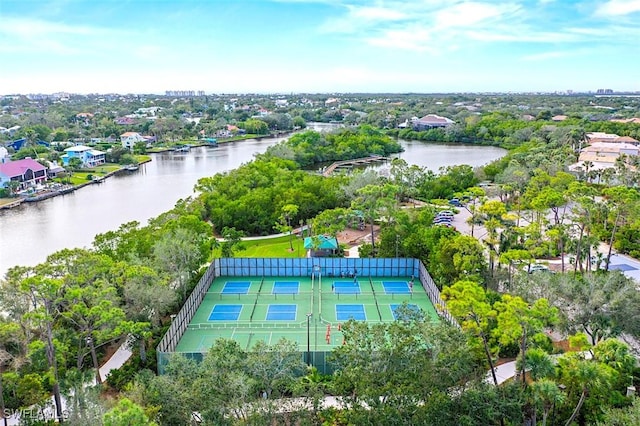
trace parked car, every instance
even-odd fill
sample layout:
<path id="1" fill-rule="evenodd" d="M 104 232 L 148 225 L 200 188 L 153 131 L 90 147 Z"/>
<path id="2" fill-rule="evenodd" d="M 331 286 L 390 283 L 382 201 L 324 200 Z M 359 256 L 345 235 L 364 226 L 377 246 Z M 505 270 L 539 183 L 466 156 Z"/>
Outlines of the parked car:
<path id="1" fill-rule="evenodd" d="M 462 205 L 459 199 L 457 198 L 451 198 L 448 203 L 453 206 L 457 207 L 461 207 Z"/>
<path id="2" fill-rule="evenodd" d="M 455 229 L 451 223 L 447 222 L 440 222 L 433 224 L 437 226 L 442 226 Z"/>
<path id="3" fill-rule="evenodd" d="M 433 223 L 450 223 L 452 222 L 452 218 L 448 217 L 438 217 L 433 220 Z"/>
<path id="4" fill-rule="evenodd" d="M 524 270 L 530 274 L 534 273 L 535 272 L 551 272 L 547 266 L 546 265 L 538 264 L 531 264 L 529 265 L 524 267 Z"/>
<path id="5" fill-rule="evenodd" d="M 449 210 L 444 210 L 446 211 L 441 211 L 436 214 L 436 217 L 454 217 L 454 213 L 453 212 Z"/>

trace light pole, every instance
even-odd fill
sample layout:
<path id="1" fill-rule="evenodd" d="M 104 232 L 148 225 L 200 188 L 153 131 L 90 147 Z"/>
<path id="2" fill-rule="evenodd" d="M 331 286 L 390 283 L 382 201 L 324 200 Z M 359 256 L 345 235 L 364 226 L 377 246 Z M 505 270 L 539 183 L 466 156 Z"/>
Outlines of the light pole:
<path id="1" fill-rule="evenodd" d="M 310 319 L 312 315 L 312 313 L 308 313 L 306 314 L 307 318 L 307 364 L 311 366 L 310 346 Z"/>

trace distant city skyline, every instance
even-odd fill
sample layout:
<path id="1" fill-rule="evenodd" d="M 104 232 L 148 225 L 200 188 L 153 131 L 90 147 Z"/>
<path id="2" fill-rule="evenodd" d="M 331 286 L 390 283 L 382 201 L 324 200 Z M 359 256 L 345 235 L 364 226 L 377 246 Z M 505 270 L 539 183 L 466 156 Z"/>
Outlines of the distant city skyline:
<path id="1" fill-rule="evenodd" d="M 640 91 L 640 26 L 640 0 L 579 1 L 559 0 L 469 1 L 411 0 L 372 1 L 360 0 L 124 0 L 0 0 L 0 94 L 31 93 L 132 93 L 163 94 L 167 91 L 203 91 L 208 93 L 408 93 L 513 92 L 596 92 L 599 88 L 617 91 Z"/>

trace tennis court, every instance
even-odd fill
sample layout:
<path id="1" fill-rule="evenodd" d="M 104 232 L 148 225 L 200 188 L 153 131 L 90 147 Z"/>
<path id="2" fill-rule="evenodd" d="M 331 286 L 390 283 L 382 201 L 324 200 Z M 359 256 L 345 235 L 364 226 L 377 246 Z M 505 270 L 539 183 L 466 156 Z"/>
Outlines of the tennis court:
<path id="1" fill-rule="evenodd" d="M 382 283 L 386 294 L 410 294 L 411 290 L 409 284 L 405 281 L 383 281 Z"/>
<path id="2" fill-rule="evenodd" d="M 293 304 L 287 304 L 279 305 L 269 304 L 266 319 L 268 321 L 281 321 L 285 320 L 290 321 L 296 321 L 297 305 Z"/>
<path id="3" fill-rule="evenodd" d="M 276 281 L 273 286 L 272 293 L 275 294 L 299 294 L 299 281 L 292 282 L 288 282 Z"/>
<path id="4" fill-rule="evenodd" d="M 223 294 L 247 294 L 252 283 L 243 281 L 241 282 L 226 282 L 221 292 Z"/>
<path id="5" fill-rule="evenodd" d="M 360 304 L 335 304 L 336 316 L 337 321 L 347 321 L 351 319 L 361 321 L 367 321 L 364 305 Z"/>
<path id="6" fill-rule="evenodd" d="M 378 277 L 374 279 L 360 274 L 356 279 L 340 277 L 322 277 L 314 280 L 310 277 L 297 277 L 290 279 L 281 276 L 261 277 L 216 277 L 209 287 L 177 345 L 176 352 L 205 352 L 219 338 L 235 339 L 244 349 L 249 349 L 258 342 L 273 344 L 283 338 L 297 342 L 301 351 L 305 350 L 308 344 L 312 351 L 327 352 L 343 343 L 341 325 L 351 319 L 376 323 L 394 321 L 397 315 L 396 310 L 404 303 L 421 310 L 434 321 L 439 321 L 436 311 L 419 281 L 411 291 L 408 285 L 411 277 Z"/>
<path id="7" fill-rule="evenodd" d="M 209 321 L 233 321 L 237 320 L 240 315 L 243 305 L 215 305 L 212 310 L 209 316 Z"/>
<path id="8" fill-rule="evenodd" d="M 355 280 L 353 281 L 335 281 L 333 285 L 336 294 L 361 294 L 360 284 Z"/>

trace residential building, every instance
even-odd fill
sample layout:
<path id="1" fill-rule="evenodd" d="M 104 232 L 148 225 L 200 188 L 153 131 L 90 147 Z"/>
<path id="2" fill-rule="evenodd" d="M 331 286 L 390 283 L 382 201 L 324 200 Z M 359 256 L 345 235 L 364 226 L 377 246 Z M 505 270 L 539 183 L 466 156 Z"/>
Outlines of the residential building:
<path id="1" fill-rule="evenodd" d="M 428 114 L 421 118 L 412 121 L 412 126 L 414 130 L 419 131 L 427 130 L 435 128 L 445 128 L 455 123 L 454 121 L 448 118 L 444 117 L 434 114 Z"/>
<path id="2" fill-rule="evenodd" d="M 590 170 L 596 171 L 615 167 L 616 161 L 621 155 L 626 155 L 630 157 L 634 157 L 640 155 L 640 148 L 636 145 L 626 143 L 614 142 L 596 142 L 582 149 L 579 156 L 578 162 L 568 167 L 572 171 L 582 171 L 586 172 Z"/>
<path id="3" fill-rule="evenodd" d="M 88 168 L 97 166 L 106 162 L 105 156 L 105 152 L 104 152 L 82 145 L 70 147 L 65 149 L 65 154 L 61 156 L 64 165 L 68 167 L 69 161 L 73 158 L 79 158 L 82 162 L 82 167 Z"/>
<path id="4" fill-rule="evenodd" d="M 121 133 L 120 137 L 123 148 L 132 149 L 137 142 L 146 142 L 146 140 L 143 136 L 136 132 L 126 132 L 122 134 Z"/>
<path id="5" fill-rule="evenodd" d="M 4 163 L 0 163 L 0 187 L 7 187 L 11 181 L 18 182 L 19 184 L 17 190 L 22 190 L 31 187 L 33 187 L 47 180 L 47 170 L 45 166 L 30 158 L 26 158 L 21 160 L 11 161 Z"/>
<path id="6" fill-rule="evenodd" d="M 624 143 L 636 145 L 640 145 L 639 141 L 629 136 L 619 136 L 616 134 L 610 134 L 602 132 L 592 132 L 586 134 L 586 139 L 589 144 L 600 143 Z"/>

